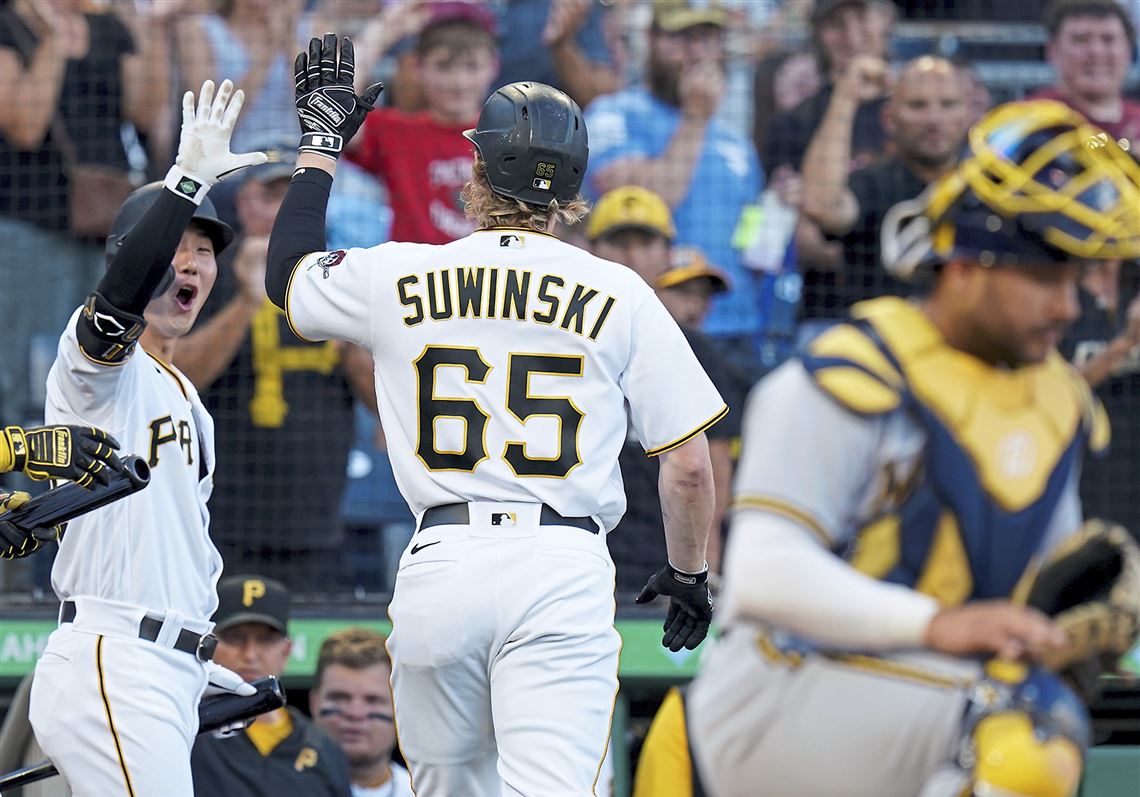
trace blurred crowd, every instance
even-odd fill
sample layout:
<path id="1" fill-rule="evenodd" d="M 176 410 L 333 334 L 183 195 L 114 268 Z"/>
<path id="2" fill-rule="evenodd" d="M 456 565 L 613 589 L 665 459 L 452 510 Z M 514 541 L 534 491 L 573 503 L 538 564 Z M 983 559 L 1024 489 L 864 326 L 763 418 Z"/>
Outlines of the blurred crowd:
<path id="1" fill-rule="evenodd" d="M 742 403 L 756 381 L 864 299 L 906 292 L 880 265 L 880 225 L 892 204 L 915 197 L 953 166 L 973 122 L 996 102 L 1034 95 L 1071 104 L 1134 154 L 1140 154 L 1140 69 L 1136 64 L 1140 0 L 1023 0 L 993 25 L 988 4 L 959 0 L 934 5 L 914 0 L 228 0 L 0 0 L 0 424 L 34 422 L 42 416 L 44 379 L 63 325 L 105 268 L 104 238 L 115 209 L 131 189 L 160 175 L 173 156 L 182 93 L 209 79 L 231 78 L 248 97 L 233 141 L 234 151 L 263 150 L 270 161 L 219 185 L 210 196 L 240 237 L 219 259 L 218 287 L 173 362 L 198 388 L 217 425 L 217 468 L 210 523 L 228 572 L 264 573 L 302 594 L 385 595 L 415 523 L 397 490 L 376 419 L 371 358 L 351 344 L 302 342 L 264 294 L 267 239 L 297 157 L 292 62 L 311 37 L 331 30 L 354 38 L 359 86 L 382 80 L 387 87 L 339 171 L 329 209 L 328 248 L 368 247 L 387 240 L 444 243 L 472 231 L 458 196 L 471 171 L 471 145 L 462 135 L 495 87 L 524 78 L 558 86 L 584 108 L 591 149 L 584 191 L 595 207 L 585 222 L 559 235 L 632 269 L 656 289 L 733 410 L 709 435 L 718 491 L 718 523 L 727 505 Z M 1114 428 L 1112 453 L 1085 466 L 1086 514 L 1110 517 L 1140 532 L 1140 267 L 1111 261 L 1086 270 L 1081 289 L 1082 316 L 1061 348 L 1104 401 Z M 664 549 L 655 463 L 631 439 L 620 461 L 630 509 L 611 539 L 620 593 L 640 588 Z M 0 593 L 45 594 L 51 557 L 42 554 L 0 571 Z M 717 568 L 717 537 L 709 561 Z"/>

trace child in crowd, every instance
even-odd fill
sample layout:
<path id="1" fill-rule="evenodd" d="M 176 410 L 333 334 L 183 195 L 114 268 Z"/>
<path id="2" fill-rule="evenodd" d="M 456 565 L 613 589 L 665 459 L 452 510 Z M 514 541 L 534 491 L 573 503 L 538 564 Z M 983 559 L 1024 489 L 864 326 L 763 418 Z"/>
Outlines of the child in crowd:
<path id="1" fill-rule="evenodd" d="M 415 62 L 427 109 L 411 114 L 394 108 L 381 108 L 371 113 L 349 151 L 350 159 L 386 183 L 390 204 L 394 212 L 391 239 L 397 241 L 440 244 L 468 235 L 473 229 L 463 212 L 458 193 L 471 174 L 472 145 L 461 133 L 474 125 L 499 67 L 493 17 L 481 6 L 445 2 L 422 29 L 415 46 Z"/>

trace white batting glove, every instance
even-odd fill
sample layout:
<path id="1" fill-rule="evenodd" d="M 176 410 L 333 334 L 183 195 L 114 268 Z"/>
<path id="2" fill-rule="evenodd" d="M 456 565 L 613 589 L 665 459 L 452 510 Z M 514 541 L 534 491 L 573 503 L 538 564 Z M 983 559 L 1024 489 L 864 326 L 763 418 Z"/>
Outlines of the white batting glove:
<path id="1" fill-rule="evenodd" d="M 244 91 L 233 91 L 232 81 L 225 79 L 215 94 L 213 81 L 207 80 L 203 84 L 196 104 L 193 92 L 187 91 L 183 98 L 183 117 L 178 152 L 175 164 L 168 173 L 165 182 L 167 188 L 200 204 L 209 188 L 225 175 L 242 168 L 266 162 L 267 156 L 261 152 L 235 154 L 230 152 L 230 139 L 244 100 Z"/>
<path id="2" fill-rule="evenodd" d="M 226 693 L 231 693 L 243 697 L 255 695 L 257 691 L 252 684 L 245 682 L 239 674 L 212 661 L 205 663 L 208 676 L 208 683 L 202 697 Z"/>

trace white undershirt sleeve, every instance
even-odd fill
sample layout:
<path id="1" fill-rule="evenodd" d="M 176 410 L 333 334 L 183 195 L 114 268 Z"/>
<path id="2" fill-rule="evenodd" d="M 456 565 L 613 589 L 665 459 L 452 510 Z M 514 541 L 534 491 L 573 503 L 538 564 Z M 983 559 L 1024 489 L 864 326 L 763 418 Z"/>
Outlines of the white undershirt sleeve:
<path id="1" fill-rule="evenodd" d="M 725 555 L 724 590 L 722 594 L 720 624 L 725 625 L 735 621 L 755 621 L 781 628 L 821 645 L 848 649 L 877 650 L 921 647 L 927 626 L 940 607 L 934 599 L 903 586 L 884 582 L 862 574 L 821 546 L 809 531 L 788 518 L 760 510 L 742 510 L 735 515 Z"/>

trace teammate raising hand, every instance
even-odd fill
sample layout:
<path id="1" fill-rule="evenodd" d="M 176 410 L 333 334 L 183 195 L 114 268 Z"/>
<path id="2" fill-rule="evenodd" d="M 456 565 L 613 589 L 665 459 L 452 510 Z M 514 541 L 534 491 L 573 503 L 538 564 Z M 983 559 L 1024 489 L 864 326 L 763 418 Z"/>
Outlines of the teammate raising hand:
<path id="1" fill-rule="evenodd" d="M 206 192 L 227 172 L 265 161 L 263 153 L 232 154 L 228 144 L 244 98 L 227 80 L 218 89 L 208 80 L 197 97 L 187 91 L 177 160 L 164 181 L 139 188 L 121 207 L 108 240 L 109 269 L 63 332 L 47 382 L 47 422 L 99 427 L 149 462 L 152 477 L 148 489 L 72 521 L 53 567 L 52 584 L 62 603 L 59 622 L 35 668 L 29 715 L 38 741 L 76 795 L 136 794 L 193 797 L 189 753 L 197 727 L 197 703 L 205 690 L 218 689 L 251 695 L 254 689 L 233 673 L 210 663 L 215 641 L 210 634 L 221 560 L 208 535 L 206 502 L 212 489 L 213 425 L 190 382 L 169 364 L 177 340 L 190 329 L 216 278 L 215 255 L 231 241 L 234 232 L 219 220 Z M 101 469 L 92 468 L 89 476 L 98 480 Z"/>

